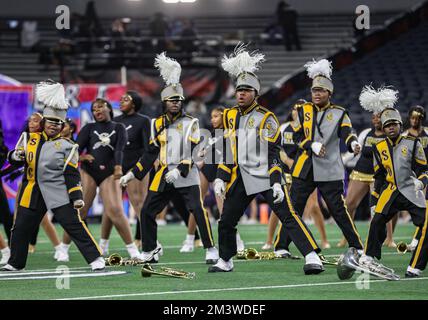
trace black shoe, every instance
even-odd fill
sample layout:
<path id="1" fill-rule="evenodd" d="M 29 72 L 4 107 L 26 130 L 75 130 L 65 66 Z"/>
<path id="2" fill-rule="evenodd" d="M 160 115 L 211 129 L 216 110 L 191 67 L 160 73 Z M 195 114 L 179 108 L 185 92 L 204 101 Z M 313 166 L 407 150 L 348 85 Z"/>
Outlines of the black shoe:
<path id="1" fill-rule="evenodd" d="M 233 268 L 229 270 L 225 270 L 218 267 L 214 265 L 212 266 L 210 266 L 208 270 L 209 273 L 220 272 L 229 272 L 233 271 Z"/>
<path id="2" fill-rule="evenodd" d="M 405 278 L 416 278 L 420 276 L 420 275 L 417 274 L 412 272 L 407 271 L 405 274 Z"/>
<path id="3" fill-rule="evenodd" d="M 323 266 L 318 264 L 305 264 L 303 268 L 305 275 L 318 274 L 324 271 L 325 270 Z"/>
<path id="4" fill-rule="evenodd" d="M 206 262 L 206 264 L 213 265 L 217 263 L 218 261 L 218 259 L 207 259 Z"/>

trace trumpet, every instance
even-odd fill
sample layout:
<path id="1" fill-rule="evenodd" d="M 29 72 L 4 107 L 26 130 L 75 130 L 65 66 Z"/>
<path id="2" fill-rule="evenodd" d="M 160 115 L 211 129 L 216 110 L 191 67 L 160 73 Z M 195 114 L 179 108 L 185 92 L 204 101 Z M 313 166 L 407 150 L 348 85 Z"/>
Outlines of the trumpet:
<path id="1" fill-rule="evenodd" d="M 161 267 L 161 271 L 158 271 L 154 269 L 153 268 L 150 264 L 146 263 L 145 263 L 142 268 L 141 270 L 141 274 L 143 278 L 147 277 L 151 277 L 153 275 L 158 275 L 176 278 L 190 279 L 194 279 L 196 275 L 194 272 L 188 272 L 181 270 L 170 268 L 165 267 Z"/>
<path id="2" fill-rule="evenodd" d="M 411 251 L 411 249 L 409 245 L 404 242 L 399 242 L 396 247 L 397 252 L 400 254 L 404 254 L 408 251 Z"/>
<path id="3" fill-rule="evenodd" d="M 237 259 L 248 260 L 272 260 L 277 258 L 274 252 L 259 252 L 254 248 L 249 248 L 242 251 L 237 252 Z"/>

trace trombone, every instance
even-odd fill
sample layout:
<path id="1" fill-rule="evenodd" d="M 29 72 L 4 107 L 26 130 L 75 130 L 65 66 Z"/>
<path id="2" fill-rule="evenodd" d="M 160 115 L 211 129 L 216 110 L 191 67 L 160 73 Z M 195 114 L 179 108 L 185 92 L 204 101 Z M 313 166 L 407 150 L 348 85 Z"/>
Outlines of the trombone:
<path id="1" fill-rule="evenodd" d="M 154 269 L 153 268 L 150 264 L 146 263 L 145 263 L 142 268 L 141 270 L 141 274 L 143 278 L 150 277 L 153 275 L 158 275 L 176 278 L 190 279 L 194 279 L 196 275 L 194 272 L 188 272 L 181 270 L 170 268 L 164 267 L 160 267 L 161 271 L 158 271 Z"/>

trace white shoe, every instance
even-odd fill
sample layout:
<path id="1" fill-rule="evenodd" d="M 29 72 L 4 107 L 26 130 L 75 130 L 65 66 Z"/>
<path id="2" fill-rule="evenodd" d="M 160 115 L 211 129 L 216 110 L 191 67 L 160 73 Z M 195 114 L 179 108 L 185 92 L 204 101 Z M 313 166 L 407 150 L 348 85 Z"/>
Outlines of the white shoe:
<path id="1" fill-rule="evenodd" d="M 153 255 L 153 253 L 156 249 L 149 252 L 144 252 L 144 251 L 136 258 L 143 262 L 156 263 L 159 261 L 159 254 L 157 253 Z"/>
<path id="2" fill-rule="evenodd" d="M 184 240 L 183 243 L 183 245 L 180 250 L 180 253 L 189 253 L 194 251 L 194 241 L 192 240 Z"/>
<path id="3" fill-rule="evenodd" d="M 61 262 L 69 262 L 69 256 L 68 251 L 61 249 L 59 249 L 55 251 L 54 257 L 56 261 Z"/>
<path id="4" fill-rule="evenodd" d="M 206 257 L 205 255 L 206 264 L 213 264 L 217 263 L 219 259 L 219 255 L 218 251 L 216 247 L 211 247 L 206 250 Z"/>
<path id="5" fill-rule="evenodd" d="M 8 264 L 4 265 L 4 266 L 0 268 L 0 271 L 20 271 L 24 269 L 18 269 Z"/>
<path id="6" fill-rule="evenodd" d="M 287 250 L 285 249 L 282 249 L 274 251 L 275 256 L 279 258 L 287 258 L 291 257 L 291 253 Z"/>
<path id="7" fill-rule="evenodd" d="M 208 272 L 228 272 L 233 271 L 233 260 L 231 259 L 227 261 L 222 260 L 224 259 L 219 258 L 216 264 L 210 267 L 209 266 Z"/>
<path id="8" fill-rule="evenodd" d="M 416 248 L 419 242 L 419 240 L 417 239 L 412 239 L 411 243 L 408 246 L 409 251 L 411 252 L 415 251 Z"/>
<path id="9" fill-rule="evenodd" d="M 105 268 L 106 267 L 104 258 L 102 257 L 98 257 L 96 260 L 90 263 L 93 272 L 94 271 L 103 271 Z"/>
<path id="10" fill-rule="evenodd" d="M 5 250 L 8 248 L 2 250 L 2 257 L 0 261 L 0 265 L 4 265 L 7 264 L 8 261 L 10 257 L 10 248 L 9 250 Z"/>

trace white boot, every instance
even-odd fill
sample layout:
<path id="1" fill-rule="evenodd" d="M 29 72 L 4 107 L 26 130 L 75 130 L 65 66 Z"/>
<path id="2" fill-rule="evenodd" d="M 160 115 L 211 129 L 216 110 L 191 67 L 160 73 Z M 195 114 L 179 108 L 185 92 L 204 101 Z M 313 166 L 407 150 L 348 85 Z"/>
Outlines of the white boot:
<path id="1" fill-rule="evenodd" d="M 308 275 L 313 274 L 318 274 L 324 271 L 324 268 L 320 258 L 316 252 L 314 250 L 305 256 L 304 274 Z"/>
<path id="2" fill-rule="evenodd" d="M 180 250 L 180 253 L 186 253 L 193 252 L 194 250 L 194 241 L 195 235 L 188 234 L 183 242 L 183 245 Z"/>
<path id="3" fill-rule="evenodd" d="M 4 265 L 7 264 L 8 261 L 10 257 L 10 249 L 11 248 L 7 247 L 5 248 L 1 250 L 0 250 L 2 254 L 2 257 L 0 261 L 0 265 Z"/>
<path id="4" fill-rule="evenodd" d="M 109 252 L 109 240 L 107 239 L 100 239 L 99 246 L 102 252 L 103 257 L 104 256 L 108 256 Z"/>
<path id="5" fill-rule="evenodd" d="M 69 262 L 69 254 L 68 252 L 70 245 L 69 245 L 62 243 L 54 248 L 56 251 L 54 257 L 58 262 Z"/>
<path id="6" fill-rule="evenodd" d="M 133 242 L 127 245 L 126 246 L 127 251 L 131 258 L 136 258 L 138 257 L 140 253 L 136 245 Z"/>

